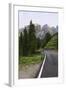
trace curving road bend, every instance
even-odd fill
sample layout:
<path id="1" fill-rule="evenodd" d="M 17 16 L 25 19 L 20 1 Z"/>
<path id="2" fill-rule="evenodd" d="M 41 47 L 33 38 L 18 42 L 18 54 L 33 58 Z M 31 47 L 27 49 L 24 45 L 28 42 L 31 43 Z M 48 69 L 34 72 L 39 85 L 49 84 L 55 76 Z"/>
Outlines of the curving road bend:
<path id="1" fill-rule="evenodd" d="M 41 76 L 41 78 L 48 77 L 58 77 L 58 52 L 56 51 L 51 50 L 47 50 L 43 52 L 47 55 L 46 56 L 45 64 L 44 64 Z"/>

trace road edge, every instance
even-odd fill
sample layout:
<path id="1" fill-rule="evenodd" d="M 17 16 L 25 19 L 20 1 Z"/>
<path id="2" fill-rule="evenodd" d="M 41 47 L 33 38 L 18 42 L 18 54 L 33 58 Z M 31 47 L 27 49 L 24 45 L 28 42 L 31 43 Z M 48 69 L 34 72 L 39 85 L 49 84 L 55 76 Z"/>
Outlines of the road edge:
<path id="1" fill-rule="evenodd" d="M 41 68 L 37 78 L 40 78 L 42 73 L 43 68 L 45 63 L 46 57 L 46 53 L 45 55 Z"/>

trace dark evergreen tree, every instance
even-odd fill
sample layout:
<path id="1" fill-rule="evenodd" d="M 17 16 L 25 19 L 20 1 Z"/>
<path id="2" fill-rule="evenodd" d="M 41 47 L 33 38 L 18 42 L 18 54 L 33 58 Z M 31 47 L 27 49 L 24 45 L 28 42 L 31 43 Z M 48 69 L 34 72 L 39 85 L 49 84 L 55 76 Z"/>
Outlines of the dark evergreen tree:
<path id="1" fill-rule="evenodd" d="M 30 21 L 29 30 L 29 48 L 30 46 L 29 51 L 30 55 L 31 54 L 35 52 L 36 48 L 36 42 L 35 29 L 35 25 L 31 22 L 33 21 Z"/>
<path id="2" fill-rule="evenodd" d="M 23 36 L 21 31 L 19 38 L 19 56 L 22 56 L 23 54 Z"/>
<path id="3" fill-rule="evenodd" d="M 26 56 L 28 55 L 28 42 L 29 44 L 28 39 L 28 34 L 26 28 L 26 26 L 24 30 L 23 43 L 23 55 Z"/>
<path id="4" fill-rule="evenodd" d="M 40 38 L 37 38 L 37 49 L 40 49 L 41 45 L 41 41 Z"/>
<path id="5" fill-rule="evenodd" d="M 51 38 L 51 35 L 48 33 L 47 32 L 43 40 L 42 41 L 42 47 L 43 49 Z"/>

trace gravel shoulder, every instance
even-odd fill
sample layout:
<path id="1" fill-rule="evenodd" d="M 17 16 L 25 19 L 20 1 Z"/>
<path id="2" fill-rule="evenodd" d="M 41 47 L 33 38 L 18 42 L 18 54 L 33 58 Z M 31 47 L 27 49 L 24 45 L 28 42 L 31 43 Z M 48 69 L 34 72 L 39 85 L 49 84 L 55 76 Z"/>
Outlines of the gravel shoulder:
<path id="1" fill-rule="evenodd" d="M 41 63 L 36 64 L 24 65 L 20 64 L 19 67 L 19 74 L 18 72 L 19 76 L 18 74 L 20 80 L 21 79 L 27 78 L 25 79 L 31 78 L 35 78 L 38 71 L 40 69 Z"/>

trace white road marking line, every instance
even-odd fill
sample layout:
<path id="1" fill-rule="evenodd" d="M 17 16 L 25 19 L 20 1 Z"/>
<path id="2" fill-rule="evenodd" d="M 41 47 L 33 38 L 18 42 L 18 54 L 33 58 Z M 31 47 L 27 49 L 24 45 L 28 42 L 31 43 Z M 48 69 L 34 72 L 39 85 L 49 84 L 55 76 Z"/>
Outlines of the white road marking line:
<path id="1" fill-rule="evenodd" d="M 39 73 L 38 78 L 42 77 L 41 76 L 44 65 L 46 58 L 46 53 L 44 59 L 44 60 Z"/>

